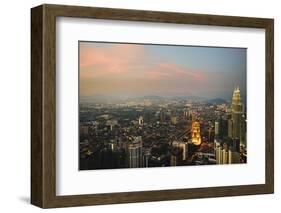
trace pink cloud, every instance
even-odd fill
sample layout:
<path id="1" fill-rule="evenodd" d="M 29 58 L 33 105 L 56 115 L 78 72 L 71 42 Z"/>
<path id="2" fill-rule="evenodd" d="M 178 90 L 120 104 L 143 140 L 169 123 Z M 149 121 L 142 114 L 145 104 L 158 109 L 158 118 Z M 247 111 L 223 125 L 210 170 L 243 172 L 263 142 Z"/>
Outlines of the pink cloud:
<path id="1" fill-rule="evenodd" d="M 148 72 L 148 76 L 151 78 L 155 79 L 162 78 L 191 78 L 189 79 L 194 80 L 201 81 L 205 79 L 205 78 L 201 71 L 197 70 L 192 70 L 185 67 L 183 67 L 173 63 L 169 63 L 167 62 L 165 63 L 161 63 L 154 67 Z"/>
<path id="2" fill-rule="evenodd" d="M 201 82 L 206 79 L 201 70 L 195 70 L 184 67 L 163 59 L 152 60 L 151 56 L 144 46 L 138 45 L 115 44 L 104 47 L 91 46 L 87 44 L 80 46 L 80 80 L 101 79 L 106 82 L 106 79 L 122 80 L 127 79 L 131 81 L 139 81 L 136 79 L 149 80 L 152 82 L 156 80 L 173 80 L 175 81 L 184 79 L 188 82 L 194 83 L 199 81 Z"/>
<path id="3" fill-rule="evenodd" d="M 86 78 L 99 76 L 105 74 L 124 74 L 130 71 L 134 71 L 132 67 L 142 63 L 145 59 L 145 50 L 142 46 L 138 45 L 134 45 L 114 44 L 114 45 L 104 48 L 93 47 L 84 45 L 81 45 L 80 50 L 80 63 L 81 79 Z"/>

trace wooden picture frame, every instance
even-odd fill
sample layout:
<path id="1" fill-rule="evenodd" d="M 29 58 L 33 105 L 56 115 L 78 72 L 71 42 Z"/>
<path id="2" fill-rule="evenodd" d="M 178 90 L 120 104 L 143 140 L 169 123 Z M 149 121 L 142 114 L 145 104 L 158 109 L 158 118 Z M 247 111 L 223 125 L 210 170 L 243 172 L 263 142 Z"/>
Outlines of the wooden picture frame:
<path id="1" fill-rule="evenodd" d="M 99 8 L 74 6 L 54 5 L 42 5 L 31 9 L 31 203 L 39 207 L 45 208 L 108 204 L 187 199 L 196 198 L 204 198 L 224 196 L 250 195 L 257 194 L 265 194 L 274 192 L 274 23 L 273 19 L 240 17 L 163 12 L 119 9 Z M 60 196 L 56 196 L 56 79 L 56 17 L 88 18 L 118 20 L 185 24 L 238 27 L 257 28 L 265 29 L 266 39 L 266 74 L 266 135 L 265 139 L 266 143 L 266 169 L 265 184 L 236 186 L 230 186 L 184 189 L 178 189 L 151 191 L 112 193 Z"/>

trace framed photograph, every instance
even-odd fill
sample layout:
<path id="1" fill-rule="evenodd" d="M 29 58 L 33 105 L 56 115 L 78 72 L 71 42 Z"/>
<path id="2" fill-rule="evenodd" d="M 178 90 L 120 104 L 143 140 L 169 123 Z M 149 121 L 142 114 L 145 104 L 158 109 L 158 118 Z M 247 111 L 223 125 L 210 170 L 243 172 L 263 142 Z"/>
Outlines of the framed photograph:
<path id="1" fill-rule="evenodd" d="M 31 115 L 31 204 L 44 208 L 123 203 L 261 194 L 274 193 L 274 23 L 273 19 L 148 11 L 56 5 L 42 5 L 31 9 Z"/>

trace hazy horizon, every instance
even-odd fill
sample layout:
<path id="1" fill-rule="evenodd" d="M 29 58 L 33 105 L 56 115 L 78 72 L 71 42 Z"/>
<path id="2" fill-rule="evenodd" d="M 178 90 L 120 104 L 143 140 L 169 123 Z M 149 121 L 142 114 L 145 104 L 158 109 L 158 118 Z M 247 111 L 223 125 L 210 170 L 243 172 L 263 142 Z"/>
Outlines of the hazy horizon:
<path id="1" fill-rule="evenodd" d="M 91 42 L 79 42 L 79 53 L 80 57 L 79 61 L 80 77 L 80 97 L 109 96 L 122 99 L 147 96 L 174 97 L 182 97 L 195 96 L 209 99 L 216 98 L 221 98 L 227 100 L 231 99 L 233 91 L 236 86 L 240 87 L 242 98 L 246 99 L 246 49 L 242 48 L 202 47 L 188 46 L 159 45 L 143 44 L 131 44 Z"/>
<path id="2" fill-rule="evenodd" d="M 209 97 L 195 96 L 191 95 L 183 96 L 170 96 L 152 95 L 154 94 L 147 95 L 141 96 L 143 95 L 137 96 L 117 96 L 111 95 L 95 94 L 97 95 L 85 96 L 81 96 L 79 97 L 84 99 L 87 98 L 113 98 L 119 100 L 133 99 L 150 98 L 154 97 L 157 98 L 165 98 L 169 99 L 178 98 L 184 98 L 188 99 L 193 98 L 204 99 L 208 100 L 209 99 L 223 99 L 227 101 L 231 100 L 232 99 L 232 95 L 226 98 L 220 97 Z"/>

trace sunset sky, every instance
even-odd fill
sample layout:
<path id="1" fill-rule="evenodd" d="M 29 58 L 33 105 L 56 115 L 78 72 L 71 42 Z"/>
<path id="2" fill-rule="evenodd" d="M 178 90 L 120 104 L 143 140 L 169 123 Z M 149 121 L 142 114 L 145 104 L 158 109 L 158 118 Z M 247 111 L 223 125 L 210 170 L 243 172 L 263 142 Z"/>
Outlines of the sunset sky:
<path id="1" fill-rule="evenodd" d="M 234 48 L 220 48 L 181 46 L 134 44 L 106 43 L 86 42 L 79 42 L 80 65 L 80 96 L 87 96 L 103 95 L 123 98 L 132 97 L 137 97 L 149 95 L 166 96 L 186 96 L 193 95 L 208 98 L 221 98 L 230 99 L 234 88 L 239 85 L 243 96 L 245 96 L 246 90 L 246 49 Z"/>

